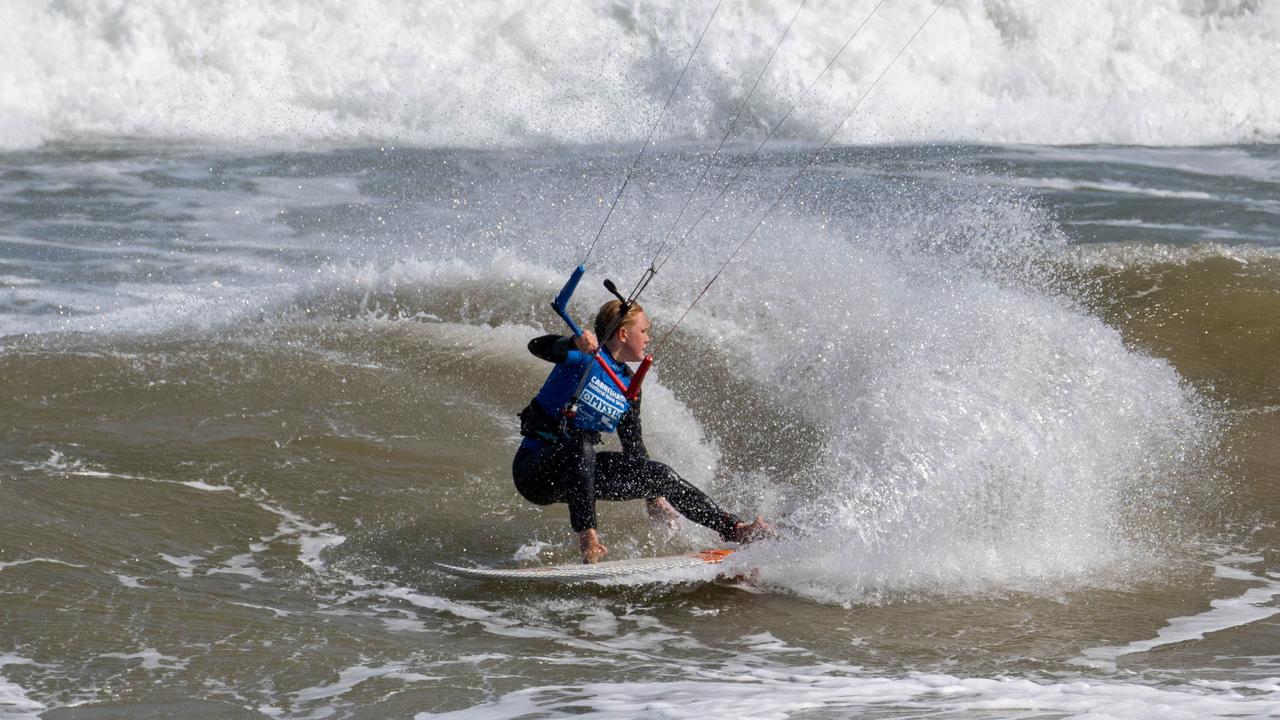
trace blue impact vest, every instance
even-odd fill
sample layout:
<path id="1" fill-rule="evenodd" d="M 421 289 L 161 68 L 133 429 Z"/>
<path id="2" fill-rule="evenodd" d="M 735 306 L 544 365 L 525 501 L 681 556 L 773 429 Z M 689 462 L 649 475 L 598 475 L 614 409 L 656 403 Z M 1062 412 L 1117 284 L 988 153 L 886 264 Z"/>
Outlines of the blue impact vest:
<path id="1" fill-rule="evenodd" d="M 560 412 L 571 399 L 584 372 L 589 367 L 590 371 L 580 397 L 577 413 L 571 424 L 577 429 L 598 432 L 614 432 L 619 421 L 631 405 L 591 355 L 575 350 L 570 350 L 566 359 L 554 367 L 535 398 L 539 405 L 552 417 L 560 417 Z M 625 384 L 630 382 L 630 371 L 625 364 L 617 362 L 602 348 L 601 355 Z"/>

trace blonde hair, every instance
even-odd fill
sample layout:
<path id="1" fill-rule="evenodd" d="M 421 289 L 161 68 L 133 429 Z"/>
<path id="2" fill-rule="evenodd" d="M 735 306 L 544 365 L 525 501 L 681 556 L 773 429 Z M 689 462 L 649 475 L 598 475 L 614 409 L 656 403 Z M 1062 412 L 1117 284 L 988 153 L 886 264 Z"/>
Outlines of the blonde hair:
<path id="1" fill-rule="evenodd" d="M 643 312 L 642 306 L 637 302 L 629 303 L 624 316 L 621 301 L 615 299 L 607 302 L 601 306 L 595 317 L 593 328 L 599 342 L 604 344 L 609 338 L 605 333 L 614 332 L 624 327 L 629 327 L 638 321 L 639 313 Z"/>

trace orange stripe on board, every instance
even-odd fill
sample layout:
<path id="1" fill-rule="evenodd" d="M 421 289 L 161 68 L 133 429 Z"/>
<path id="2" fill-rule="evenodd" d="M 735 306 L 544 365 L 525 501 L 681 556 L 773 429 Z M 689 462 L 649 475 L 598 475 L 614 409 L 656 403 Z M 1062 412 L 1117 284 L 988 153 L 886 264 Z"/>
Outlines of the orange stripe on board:
<path id="1" fill-rule="evenodd" d="M 731 549 L 709 549 L 693 553 L 693 556 L 698 558 L 708 563 L 719 563 L 735 551 Z"/>

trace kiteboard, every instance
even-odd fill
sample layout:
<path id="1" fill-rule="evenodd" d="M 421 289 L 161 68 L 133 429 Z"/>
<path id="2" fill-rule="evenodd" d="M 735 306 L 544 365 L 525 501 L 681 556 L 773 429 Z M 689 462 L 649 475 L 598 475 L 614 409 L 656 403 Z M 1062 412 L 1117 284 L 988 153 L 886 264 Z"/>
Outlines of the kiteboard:
<path id="1" fill-rule="evenodd" d="M 661 557 L 623 559 L 589 564 L 574 564 L 506 569 L 481 567 L 465 567 L 436 563 L 440 568 L 453 575 L 469 579 L 511 581 L 535 581 L 562 583 L 614 581 L 632 579 L 677 570 L 702 567 L 719 564 L 735 551 L 731 549 L 710 549 L 697 552 Z"/>

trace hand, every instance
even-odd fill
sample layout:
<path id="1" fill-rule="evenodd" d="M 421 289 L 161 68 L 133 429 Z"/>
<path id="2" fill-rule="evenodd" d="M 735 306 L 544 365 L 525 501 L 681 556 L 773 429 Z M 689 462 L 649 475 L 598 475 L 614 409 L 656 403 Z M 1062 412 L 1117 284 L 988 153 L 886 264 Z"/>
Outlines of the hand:
<path id="1" fill-rule="evenodd" d="M 574 344 L 576 349 L 583 353 L 592 354 L 596 352 L 599 346 L 596 336 L 592 331 L 584 331 L 582 335 L 574 336 Z"/>
<path id="2" fill-rule="evenodd" d="M 606 555 L 608 551 L 606 547 L 600 543 L 596 529 L 592 528 L 581 531 L 579 535 L 580 550 L 582 555 L 583 564 L 595 564 Z"/>

